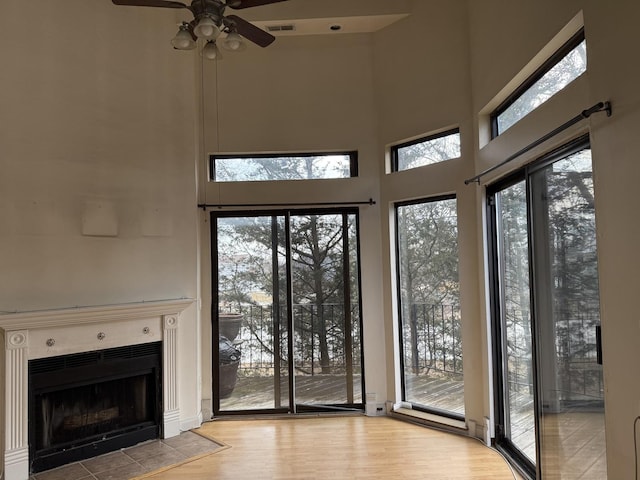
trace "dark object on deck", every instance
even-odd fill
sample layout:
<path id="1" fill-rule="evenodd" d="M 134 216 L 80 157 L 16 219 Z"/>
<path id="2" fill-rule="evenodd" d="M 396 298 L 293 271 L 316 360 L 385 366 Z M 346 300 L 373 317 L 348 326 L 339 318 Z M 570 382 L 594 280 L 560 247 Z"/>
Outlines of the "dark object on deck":
<path id="1" fill-rule="evenodd" d="M 230 340 L 223 336 L 219 336 L 219 389 L 220 399 L 228 398 L 232 393 L 235 387 L 237 379 L 237 372 L 240 361 L 241 352 L 233 346 Z"/>
<path id="2" fill-rule="evenodd" d="M 239 333 L 243 320 L 243 314 L 239 313 L 221 313 L 218 315 L 219 321 L 219 332 L 221 336 L 225 337 L 229 340 L 233 342 L 236 338 Z"/>

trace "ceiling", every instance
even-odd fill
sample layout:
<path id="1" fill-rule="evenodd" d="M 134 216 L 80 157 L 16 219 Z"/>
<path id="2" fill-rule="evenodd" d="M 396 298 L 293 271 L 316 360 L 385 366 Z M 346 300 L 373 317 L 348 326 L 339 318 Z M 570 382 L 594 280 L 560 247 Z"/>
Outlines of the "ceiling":
<path id="1" fill-rule="evenodd" d="M 408 16 L 411 11 L 411 2 L 407 0 L 321 0 L 289 0 L 284 2 L 243 10 L 243 17 L 275 36 L 308 35 L 352 33 L 365 33 L 378 31 Z"/>
<path id="2" fill-rule="evenodd" d="M 285 20 L 279 20 L 253 21 L 254 24 L 276 36 L 309 35 L 351 33 L 364 33 L 377 31 L 409 15 L 407 14 L 376 15 L 337 17 L 315 18 L 304 18 Z"/>

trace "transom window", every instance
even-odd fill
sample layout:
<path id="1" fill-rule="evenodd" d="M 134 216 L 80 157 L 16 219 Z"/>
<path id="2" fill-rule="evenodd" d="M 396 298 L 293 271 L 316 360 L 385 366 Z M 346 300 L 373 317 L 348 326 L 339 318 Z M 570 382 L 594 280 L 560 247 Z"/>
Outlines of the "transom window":
<path id="1" fill-rule="evenodd" d="M 327 179 L 357 177 L 357 152 L 328 153 L 272 154 L 228 155 L 211 155 L 210 160 L 211 180 L 219 182 L 264 181 L 294 180 Z"/>
<path id="2" fill-rule="evenodd" d="M 460 157 L 461 153 L 459 128 L 457 128 L 401 144 L 391 147 L 391 167 L 393 172 L 402 171 L 436 163 Z"/>
<path id="3" fill-rule="evenodd" d="M 587 67 L 586 42 L 583 29 L 581 29 L 552 56 L 491 114 L 492 130 L 492 138 L 497 137 L 564 88 L 586 71 Z"/>

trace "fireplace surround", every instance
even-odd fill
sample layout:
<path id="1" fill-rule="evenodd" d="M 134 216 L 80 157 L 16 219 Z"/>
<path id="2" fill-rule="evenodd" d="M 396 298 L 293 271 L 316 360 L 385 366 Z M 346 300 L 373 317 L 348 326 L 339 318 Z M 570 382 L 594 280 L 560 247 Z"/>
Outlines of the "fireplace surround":
<path id="1" fill-rule="evenodd" d="M 177 375 L 179 319 L 181 313 L 194 302 L 191 298 L 115 305 L 14 313 L 0 315 L 0 339 L 4 345 L 4 355 L 0 355 L 3 364 L 0 369 L 4 377 L 4 393 L 0 410 L 0 420 L 4 434 L 0 448 L 3 453 L 4 480 L 26 480 L 30 475 L 29 454 L 29 423 L 35 419 L 29 418 L 29 361 L 159 342 L 161 346 L 161 388 L 162 408 L 159 428 L 164 439 L 180 434 L 180 411 Z M 94 415 L 109 415 L 109 407 Z M 71 414 L 69 421 L 75 420 Z"/>

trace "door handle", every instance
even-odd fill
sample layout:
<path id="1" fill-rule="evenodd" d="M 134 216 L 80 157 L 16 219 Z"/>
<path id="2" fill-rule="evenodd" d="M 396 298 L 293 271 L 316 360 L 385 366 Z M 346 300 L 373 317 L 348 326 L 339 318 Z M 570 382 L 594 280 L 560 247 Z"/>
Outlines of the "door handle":
<path id="1" fill-rule="evenodd" d="M 602 326 L 598 325 L 595 327 L 596 331 L 596 342 L 597 360 L 597 364 L 601 365 L 603 364 L 602 353 L 602 346 L 601 331 L 601 327 Z"/>

